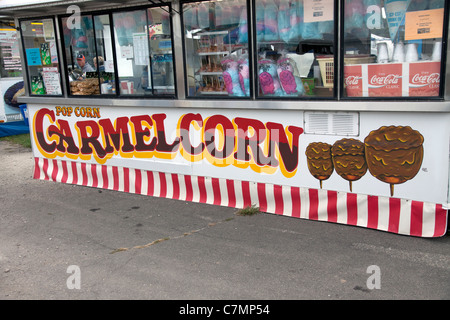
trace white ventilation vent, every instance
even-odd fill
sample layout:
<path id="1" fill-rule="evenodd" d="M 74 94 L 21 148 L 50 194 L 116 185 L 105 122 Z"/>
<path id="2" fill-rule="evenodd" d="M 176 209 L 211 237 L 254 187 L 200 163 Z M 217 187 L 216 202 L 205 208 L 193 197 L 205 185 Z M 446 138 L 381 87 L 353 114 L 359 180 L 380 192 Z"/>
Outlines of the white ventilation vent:
<path id="1" fill-rule="evenodd" d="M 304 112 L 304 128 L 305 134 L 319 134 L 330 135 L 353 136 L 359 136 L 359 113 L 351 112 Z"/>

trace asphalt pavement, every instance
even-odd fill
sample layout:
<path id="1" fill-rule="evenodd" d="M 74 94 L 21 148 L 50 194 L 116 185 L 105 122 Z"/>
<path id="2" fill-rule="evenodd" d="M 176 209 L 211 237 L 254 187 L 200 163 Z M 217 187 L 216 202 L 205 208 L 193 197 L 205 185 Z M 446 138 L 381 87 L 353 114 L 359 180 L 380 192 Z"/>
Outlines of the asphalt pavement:
<path id="1" fill-rule="evenodd" d="M 0 300 L 234 300 L 428 300 L 446 300 L 450 298 L 450 236 L 428 239 L 398 235 L 385 232 L 343 225 L 285 217 L 264 213 L 248 216 L 239 216 L 236 209 L 104 190 L 32 179 L 33 159 L 31 150 L 0 140 Z"/>

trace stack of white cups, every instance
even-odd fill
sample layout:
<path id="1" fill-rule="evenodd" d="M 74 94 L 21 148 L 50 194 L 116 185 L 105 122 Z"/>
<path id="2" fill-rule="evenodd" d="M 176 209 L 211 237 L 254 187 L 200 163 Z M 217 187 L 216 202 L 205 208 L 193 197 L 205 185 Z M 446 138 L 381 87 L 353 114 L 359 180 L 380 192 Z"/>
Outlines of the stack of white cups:
<path id="1" fill-rule="evenodd" d="M 437 41 L 434 43 L 433 50 L 431 60 L 434 61 L 440 61 L 441 59 L 442 42 L 441 41 Z"/>
<path id="2" fill-rule="evenodd" d="M 394 50 L 393 57 L 392 61 L 396 63 L 400 63 L 405 61 L 405 51 L 404 44 L 401 42 L 399 42 L 395 45 Z"/>
<path id="3" fill-rule="evenodd" d="M 418 51 L 416 43 L 408 43 L 405 45 L 401 41 L 395 44 L 391 62 L 395 63 L 410 62 L 417 62 L 419 59 Z M 381 42 L 377 44 L 377 63 L 387 63 L 390 61 L 386 42 Z M 431 61 L 441 61 L 442 42 L 437 40 L 434 44 L 432 53 L 431 57 Z"/>
<path id="4" fill-rule="evenodd" d="M 388 53 L 387 44 L 384 42 L 379 42 L 377 46 L 377 62 L 380 63 L 388 63 L 389 61 L 389 57 Z"/>
<path id="5" fill-rule="evenodd" d="M 414 62 L 418 61 L 418 54 L 417 47 L 415 43 L 409 43 L 406 45 L 405 62 Z"/>

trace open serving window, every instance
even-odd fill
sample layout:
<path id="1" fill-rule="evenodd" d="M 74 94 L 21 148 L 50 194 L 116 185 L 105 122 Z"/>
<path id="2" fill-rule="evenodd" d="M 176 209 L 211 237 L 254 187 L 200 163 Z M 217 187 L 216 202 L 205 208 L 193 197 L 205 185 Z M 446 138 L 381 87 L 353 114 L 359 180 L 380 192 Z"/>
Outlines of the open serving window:
<path id="1" fill-rule="evenodd" d="M 110 29 L 110 18 L 108 14 L 102 15 L 82 15 L 78 25 L 73 24 L 73 18 L 65 17 L 61 19 L 64 38 L 65 55 L 67 66 L 68 81 L 69 85 L 68 93 L 71 95 L 88 95 L 111 94 L 115 93 L 115 73 L 114 62 Z"/>
<path id="2" fill-rule="evenodd" d="M 175 91 L 171 25 L 168 5 L 164 7 L 139 8 L 132 10 L 82 15 L 78 25 L 73 24 L 73 19 L 69 16 L 61 18 L 61 26 L 63 31 L 69 95 L 97 95 L 137 97 L 174 95 Z"/>

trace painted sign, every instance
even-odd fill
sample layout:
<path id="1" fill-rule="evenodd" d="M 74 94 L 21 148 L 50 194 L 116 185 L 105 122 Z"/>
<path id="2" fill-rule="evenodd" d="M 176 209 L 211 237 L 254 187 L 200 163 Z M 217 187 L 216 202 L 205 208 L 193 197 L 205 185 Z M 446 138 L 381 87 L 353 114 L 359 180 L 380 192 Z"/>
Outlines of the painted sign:
<path id="1" fill-rule="evenodd" d="M 361 140 L 345 138 L 337 141 L 332 145 L 326 143 L 316 142 L 309 144 L 306 150 L 309 170 L 314 177 L 319 180 L 322 189 L 322 181 L 328 179 L 335 169 L 338 174 L 350 183 L 350 191 L 352 191 L 352 182 L 360 179 L 369 171 L 375 178 L 390 185 L 392 197 L 394 193 L 394 185 L 403 183 L 414 178 L 419 171 L 423 160 L 423 136 L 417 131 L 408 126 L 384 126 L 372 132 L 364 140 L 364 144 Z"/>
<path id="2" fill-rule="evenodd" d="M 250 110 L 205 110 L 127 107 L 122 108 L 74 106 L 40 106 L 29 105 L 30 119 L 32 119 L 34 151 L 36 157 L 172 173 L 241 180 L 290 186 L 296 186 L 418 200 L 444 204 L 447 200 L 449 161 L 449 115 L 427 113 L 413 114 L 391 113 L 388 118 L 385 113 L 370 112 L 359 114 L 359 129 L 354 131 L 355 136 L 334 135 L 332 130 L 326 134 L 306 134 L 304 128 L 309 126 L 303 111 L 285 111 L 281 113 L 268 110 L 258 110 L 258 117 Z"/>
<path id="3" fill-rule="evenodd" d="M 196 162 L 205 159 L 211 164 L 217 167 L 232 165 L 242 168 L 249 167 L 256 172 L 273 173 L 278 167 L 286 178 L 294 175 L 298 167 L 299 158 L 298 147 L 299 136 L 303 133 L 303 128 L 292 126 L 283 127 L 280 123 L 270 122 L 264 123 L 256 119 L 236 117 L 231 119 L 222 115 L 214 115 L 204 119 L 200 114 L 188 113 L 181 116 L 178 120 L 176 135 L 169 143 L 165 122 L 166 113 L 144 114 L 130 117 L 124 116 L 116 119 L 102 118 L 100 108 L 68 107 L 57 107 L 53 110 L 43 108 L 36 113 L 33 120 L 35 128 L 34 136 L 37 148 L 47 158 L 63 157 L 86 160 L 94 158 L 96 162 L 102 164 L 119 153 L 123 158 L 150 158 L 173 159 L 179 152 L 187 161 Z M 73 129 L 67 121 L 56 117 L 65 115 L 92 119 L 77 121 Z M 199 143 L 193 143 L 190 138 L 191 124 L 196 131 L 201 131 Z M 44 120 L 49 120 L 51 125 L 45 128 Z"/>

